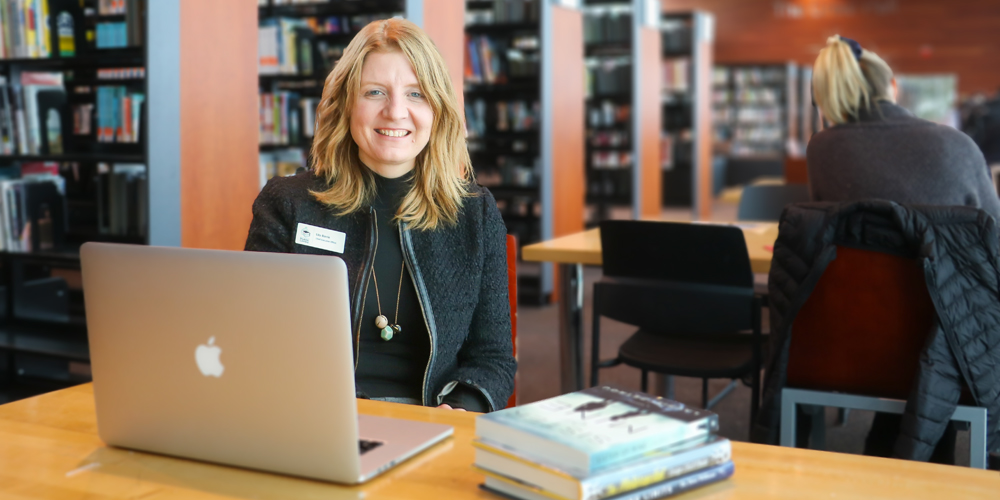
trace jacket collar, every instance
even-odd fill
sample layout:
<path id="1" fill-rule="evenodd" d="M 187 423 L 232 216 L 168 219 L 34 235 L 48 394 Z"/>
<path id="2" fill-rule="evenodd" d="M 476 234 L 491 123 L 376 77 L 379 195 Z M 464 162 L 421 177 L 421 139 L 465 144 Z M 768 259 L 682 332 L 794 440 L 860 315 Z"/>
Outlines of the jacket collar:
<path id="1" fill-rule="evenodd" d="M 858 122 L 865 123 L 890 120 L 894 120 L 904 118 L 913 118 L 914 116 L 910 111 L 898 105 L 885 100 L 877 100 L 871 108 L 859 110 L 858 118 L 852 118 L 849 122 L 854 123 Z"/>

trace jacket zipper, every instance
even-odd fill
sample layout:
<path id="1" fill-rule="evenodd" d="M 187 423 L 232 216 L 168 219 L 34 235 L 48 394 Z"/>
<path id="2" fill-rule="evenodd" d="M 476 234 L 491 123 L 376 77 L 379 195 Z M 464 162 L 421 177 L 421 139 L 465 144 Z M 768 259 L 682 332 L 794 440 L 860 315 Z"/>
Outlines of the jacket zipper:
<path id="1" fill-rule="evenodd" d="M 369 241 L 368 250 L 362 265 L 362 273 L 358 280 L 357 288 L 360 299 L 360 308 L 357 309 L 357 314 L 355 320 L 356 327 L 355 348 L 355 359 L 354 368 L 356 372 L 359 363 L 360 353 L 361 317 L 363 314 L 366 297 L 371 274 L 370 269 L 373 264 L 375 239 L 376 221 L 373 208 L 369 206 Z M 360 288 L 363 282 L 364 288 Z"/>
<path id="2" fill-rule="evenodd" d="M 409 233 L 405 228 L 405 223 L 400 221 L 399 226 L 400 239 L 402 246 L 404 262 L 407 266 L 416 293 L 430 341 L 430 353 L 423 377 L 422 390 L 422 401 L 424 405 L 428 405 L 427 392 L 427 386 L 429 370 L 433 363 L 436 350 L 435 347 L 435 340 L 436 336 L 434 328 L 427 319 L 424 301 L 426 300 L 422 297 L 421 290 L 417 283 L 418 277 L 414 271 L 415 265 L 415 257 L 413 256 L 412 243 L 409 238 Z"/>

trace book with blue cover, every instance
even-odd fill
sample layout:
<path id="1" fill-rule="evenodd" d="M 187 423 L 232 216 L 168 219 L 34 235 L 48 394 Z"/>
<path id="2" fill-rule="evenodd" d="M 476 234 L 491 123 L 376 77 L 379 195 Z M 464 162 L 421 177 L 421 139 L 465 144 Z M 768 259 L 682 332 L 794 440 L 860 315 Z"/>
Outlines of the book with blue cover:
<path id="1" fill-rule="evenodd" d="M 727 462 L 664 481 L 614 497 L 614 500 L 650 500 L 664 498 L 677 495 L 687 491 L 706 486 L 726 479 L 732 476 L 734 472 L 734 465 L 731 460 Z M 486 475 L 484 489 L 512 498 L 523 500 L 563 500 L 562 498 L 544 490 L 539 489 L 515 479 L 496 475 Z"/>
<path id="2" fill-rule="evenodd" d="M 713 438 L 708 442 L 692 446 L 682 445 L 645 454 L 640 458 L 619 466 L 601 470 L 586 478 L 577 478 L 549 465 L 528 461 L 499 445 L 478 441 L 472 443 L 476 449 L 475 468 L 487 476 L 494 475 L 504 478 L 515 478 L 519 482 L 531 487 L 551 494 L 563 500 L 599 500 L 610 499 L 660 482 L 724 463 L 731 459 L 731 442 L 724 438 Z"/>
<path id="3" fill-rule="evenodd" d="M 718 416 L 712 412 L 688 407 L 682 403 L 642 393 L 622 390 L 608 386 L 599 386 L 548 399 L 479 416 L 476 421 L 476 437 L 482 440 L 500 444 L 529 460 L 552 465 L 576 477 L 586 477 L 598 470 L 636 459 L 648 452 L 688 441 L 704 440 L 718 431 Z"/>

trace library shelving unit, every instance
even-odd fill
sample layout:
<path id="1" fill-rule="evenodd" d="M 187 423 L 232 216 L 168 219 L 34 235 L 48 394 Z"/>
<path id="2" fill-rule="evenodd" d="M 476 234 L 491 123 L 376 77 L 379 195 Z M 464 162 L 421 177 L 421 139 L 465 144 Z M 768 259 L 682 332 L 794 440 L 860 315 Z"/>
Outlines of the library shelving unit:
<path id="1" fill-rule="evenodd" d="M 468 145 L 478 182 L 489 188 L 495 197 L 509 233 L 516 235 L 521 246 L 583 229 L 583 34 L 582 16 L 574 3 L 548 0 L 467 0 L 466 7 L 464 90 Z M 526 303 L 548 303 L 553 290 L 555 277 L 550 265 L 519 262 L 518 299 Z"/>
<path id="2" fill-rule="evenodd" d="M 742 164 L 773 164 L 776 171 L 754 167 L 750 169 L 764 174 L 781 175 L 781 166 L 790 144 L 798 135 L 797 97 L 799 89 L 797 66 L 793 63 L 743 63 L 716 65 L 713 71 L 713 101 L 714 135 L 716 142 L 726 145 L 722 149 L 727 151 L 728 163 L 727 170 Z M 731 173 L 726 173 L 731 179 L 735 176 Z M 737 173 L 736 178 L 746 177 Z"/>
<path id="3" fill-rule="evenodd" d="M 585 27 L 584 34 L 587 74 L 587 96 L 586 100 L 587 136 L 586 162 L 587 182 L 587 200 L 593 209 L 587 225 L 595 225 L 601 220 L 611 217 L 611 208 L 615 206 L 631 207 L 633 217 L 660 214 L 659 135 L 661 111 L 659 105 L 660 80 L 659 35 L 659 3 L 642 0 L 584 0 Z"/>
<path id="4" fill-rule="evenodd" d="M 712 27 L 715 21 L 711 14 L 699 11 L 663 13 L 660 26 L 662 37 L 662 105 L 663 113 L 660 158 L 663 171 L 662 194 L 664 206 L 690 206 L 699 219 L 706 217 L 712 194 L 709 189 L 713 182 L 711 153 L 710 128 L 711 122 L 707 118 L 711 104 L 711 88 L 708 76 L 712 67 Z"/>
<path id="5" fill-rule="evenodd" d="M 255 89 L 253 81 L 235 82 L 231 75 L 255 68 L 256 11 L 239 0 L 204 3 L 170 0 L 111 2 L 100 0 L 34 0 L 23 4 L 42 13 L 33 27 L 0 12 L 4 36 L 0 56 L 0 193 L 0 402 L 89 380 L 90 368 L 79 253 L 80 245 L 91 241 L 240 249 L 249 224 L 249 206 L 255 194 L 255 111 Z"/>
<path id="6" fill-rule="evenodd" d="M 260 184 L 276 175 L 292 175 L 300 168 L 308 168 L 314 125 L 314 115 L 326 78 L 356 33 L 371 21 L 393 17 L 405 17 L 424 29 L 436 44 L 447 62 L 456 91 L 461 89 L 462 60 L 463 0 L 318 0 L 293 2 L 289 0 L 259 0 L 260 29 L 259 33 L 260 139 Z"/>

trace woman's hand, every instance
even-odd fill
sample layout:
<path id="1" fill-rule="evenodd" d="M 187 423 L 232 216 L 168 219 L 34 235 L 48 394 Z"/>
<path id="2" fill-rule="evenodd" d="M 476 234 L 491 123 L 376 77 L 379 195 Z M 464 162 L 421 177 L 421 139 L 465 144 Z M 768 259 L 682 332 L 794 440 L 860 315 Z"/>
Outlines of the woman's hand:
<path id="1" fill-rule="evenodd" d="M 442 404 L 437 407 L 437 408 L 461 411 L 466 411 L 465 409 L 461 408 L 454 408 L 448 404 Z"/>

